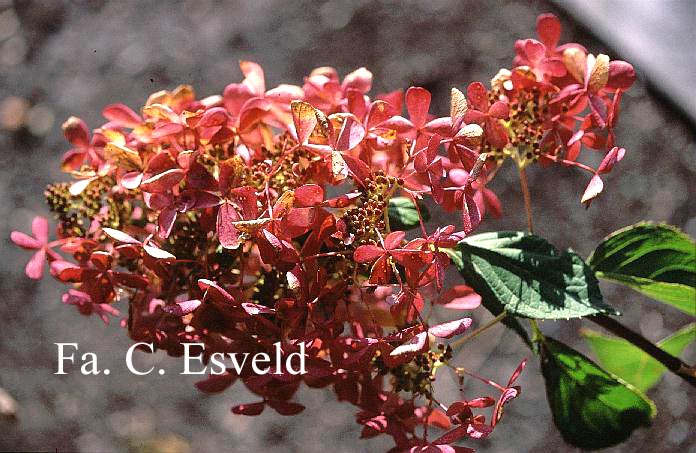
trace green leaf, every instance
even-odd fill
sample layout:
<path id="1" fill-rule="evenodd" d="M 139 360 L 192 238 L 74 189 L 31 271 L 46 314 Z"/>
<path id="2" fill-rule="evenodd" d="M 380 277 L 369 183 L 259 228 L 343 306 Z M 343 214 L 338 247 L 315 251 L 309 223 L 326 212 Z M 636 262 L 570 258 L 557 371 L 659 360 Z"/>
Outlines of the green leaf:
<path id="1" fill-rule="evenodd" d="M 460 272 L 470 286 L 483 296 L 483 301 L 488 309 L 495 312 L 502 308 L 515 315 L 541 319 L 569 319 L 602 313 L 607 314 L 618 314 L 613 308 L 604 303 L 596 278 L 581 257 L 569 250 L 561 253 L 543 238 L 520 232 L 491 232 L 468 237 L 458 243 L 458 250 L 462 253 Z"/>
<path id="2" fill-rule="evenodd" d="M 496 317 L 506 309 L 502 304 L 498 303 L 494 295 L 490 291 L 482 290 L 481 292 L 477 291 L 477 293 L 481 296 L 484 307 Z M 531 349 L 533 345 L 528 333 L 516 318 L 512 316 L 507 316 L 502 320 L 502 324 L 516 332 Z M 464 265 L 462 254 L 457 250 L 446 248 L 441 248 L 440 250 L 448 255 L 450 259 L 457 269 L 461 272 Z"/>
<path id="3" fill-rule="evenodd" d="M 686 235 L 674 227 L 662 224 L 638 223 L 615 232 L 605 238 L 590 257 L 588 261 L 598 277 L 626 285 L 650 297 L 671 305 L 691 315 L 696 317 L 696 244 Z"/>
<path id="4" fill-rule="evenodd" d="M 662 364 L 629 342 L 620 338 L 610 337 L 591 330 L 583 330 L 582 333 L 600 362 L 605 369 L 630 383 L 640 390 L 646 392 L 660 380 L 666 369 Z M 696 339 L 696 323 L 692 323 L 659 342 L 658 346 L 667 352 L 678 357 L 688 345 Z"/>
<path id="5" fill-rule="evenodd" d="M 389 199 L 388 206 L 388 214 L 391 228 L 395 230 L 408 230 L 416 227 L 420 224 L 417 207 L 411 198 L 405 197 L 394 197 Z M 423 203 L 419 202 L 418 206 L 424 221 L 428 221 L 430 217 L 429 213 L 426 207 Z"/>
<path id="6" fill-rule="evenodd" d="M 654 403 L 633 386 L 606 372 L 586 357 L 568 346 L 546 336 L 540 343 L 541 363 L 542 372 L 546 382 L 546 393 L 555 423 L 566 442 L 584 449 L 599 449 L 615 445 L 627 439 L 636 428 L 643 426 L 649 426 L 656 413 Z"/>
<path id="7" fill-rule="evenodd" d="M 440 248 L 439 250 L 447 254 L 451 261 L 454 266 L 460 271 L 462 270 L 464 265 L 462 255 L 459 251 L 449 248 Z"/>

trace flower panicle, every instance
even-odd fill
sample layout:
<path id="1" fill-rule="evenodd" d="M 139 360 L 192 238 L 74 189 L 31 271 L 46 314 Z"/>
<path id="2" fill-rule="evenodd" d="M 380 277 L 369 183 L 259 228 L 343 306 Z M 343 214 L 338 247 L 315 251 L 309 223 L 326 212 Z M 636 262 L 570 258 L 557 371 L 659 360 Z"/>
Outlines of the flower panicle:
<path id="1" fill-rule="evenodd" d="M 461 438 L 486 438 L 501 418 L 503 406 L 520 393 L 511 380 L 507 388 L 486 380 L 502 396 L 458 400 L 448 407 L 434 400 L 433 386 L 437 373 L 455 369 L 448 341 L 471 326 L 471 318 L 430 326 L 423 315 L 426 305 L 464 311 L 476 308 L 482 299 L 464 284 L 444 290 L 446 269 L 453 264 L 446 252 L 477 228 L 486 215 L 502 215 L 500 202 L 488 185 L 507 156 L 524 166 L 537 161 L 579 166 L 594 175 L 581 201 L 588 204 L 604 188 L 600 176 L 610 171 L 626 152 L 613 142 L 621 95 L 636 79 L 630 64 L 590 54 L 579 44 L 558 45 L 561 24 L 551 15 L 540 16 L 537 26 L 540 38 L 517 41 L 512 69 L 499 71 L 488 88 L 476 81 L 462 91 L 452 88 L 450 116 L 438 117 L 430 113 L 431 92 L 420 87 L 372 96 L 373 74 L 362 67 L 341 78 L 333 67 L 316 68 L 298 85 L 266 86 L 264 70 L 255 62 L 241 61 L 242 82 L 229 84 L 220 95 L 199 98 L 190 85 L 152 94 L 137 112 L 122 104 L 110 104 L 102 112 L 106 122 L 91 132 L 80 118 L 70 117 L 62 128 L 72 148 L 63 155 L 62 167 L 73 180 L 48 186 L 45 197 L 57 220 L 56 239 L 49 242 L 48 220 L 37 216 L 32 225 L 33 236 L 13 231 L 12 241 L 35 254 L 25 269 L 30 278 L 40 278 L 47 262 L 52 276 L 70 287 L 62 302 L 106 322 L 124 313 L 122 324 L 134 341 L 148 342 L 176 357 L 183 353 L 183 342 L 205 343 L 205 354 L 251 350 L 272 354 L 279 341 L 282 355 L 294 354 L 303 343 L 308 354 L 308 374 L 259 377 L 250 369 L 228 370 L 196 384 L 209 394 L 223 391 L 239 378 L 260 400 L 235 406 L 232 412 L 255 416 L 268 407 L 285 416 L 301 412 L 305 407 L 291 400 L 302 382 L 313 387 L 332 386 L 338 398 L 358 406 L 357 422 L 363 426 L 362 437 L 390 434 L 401 451 L 444 451 Z M 445 212 L 458 212 L 459 221 L 431 230 L 426 222 L 424 199 Z M 406 199 L 415 214 L 414 234 L 404 232 L 393 202 Z M 596 170 L 577 161 L 582 147 L 607 153 Z M 449 431 L 432 442 L 415 427 L 432 425 Z M 490 420 L 472 410 L 494 407 Z"/>

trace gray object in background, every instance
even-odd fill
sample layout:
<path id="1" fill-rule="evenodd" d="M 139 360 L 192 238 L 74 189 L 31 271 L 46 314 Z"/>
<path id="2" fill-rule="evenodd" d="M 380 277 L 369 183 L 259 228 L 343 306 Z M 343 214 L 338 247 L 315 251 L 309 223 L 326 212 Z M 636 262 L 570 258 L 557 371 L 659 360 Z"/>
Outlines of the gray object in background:
<path id="1" fill-rule="evenodd" d="M 692 0 L 551 0 L 616 50 L 620 50 L 622 58 L 630 62 L 646 75 L 652 85 L 688 116 L 692 124 L 696 124 L 696 31 L 696 1 Z"/>

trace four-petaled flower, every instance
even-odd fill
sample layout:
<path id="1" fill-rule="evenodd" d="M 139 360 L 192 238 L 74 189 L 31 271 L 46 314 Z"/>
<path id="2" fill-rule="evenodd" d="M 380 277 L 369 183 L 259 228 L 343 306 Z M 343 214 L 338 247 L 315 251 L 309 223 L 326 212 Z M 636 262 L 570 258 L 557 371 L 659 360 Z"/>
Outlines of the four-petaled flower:
<path id="1" fill-rule="evenodd" d="M 35 253 L 25 267 L 25 272 L 28 277 L 34 279 L 40 279 L 43 275 L 44 265 L 46 260 L 52 261 L 60 258 L 59 255 L 50 248 L 48 240 L 48 222 L 46 218 L 36 216 L 32 222 L 32 231 L 33 237 L 18 231 L 11 232 L 11 240 L 18 246 L 27 250 L 35 250 Z"/>

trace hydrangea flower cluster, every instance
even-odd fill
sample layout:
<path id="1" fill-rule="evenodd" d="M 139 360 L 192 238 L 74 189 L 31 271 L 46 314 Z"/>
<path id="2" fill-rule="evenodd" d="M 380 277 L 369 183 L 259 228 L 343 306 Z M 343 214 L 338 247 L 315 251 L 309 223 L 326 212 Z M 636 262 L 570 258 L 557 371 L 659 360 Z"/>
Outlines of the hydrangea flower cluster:
<path id="1" fill-rule="evenodd" d="M 220 393 L 239 379 L 260 399 L 231 408 L 236 414 L 257 415 L 268 406 L 283 415 L 299 414 L 305 407 L 292 400 L 300 385 L 332 388 L 338 399 L 355 405 L 363 438 L 384 434 L 393 437 L 396 451 L 471 451 L 453 444 L 463 438 L 486 438 L 502 417 L 504 405 L 521 392 L 514 383 L 524 367 L 524 360 L 505 385 L 472 375 L 490 385 L 494 395 L 438 401 L 432 391 L 438 372 L 448 370 L 462 377 L 471 373 L 451 364 L 453 352 L 447 340 L 466 332 L 473 321 L 468 317 L 434 325 L 428 321 L 436 305 L 457 311 L 477 308 L 481 299 L 466 285 L 445 288 L 444 275 L 451 262 L 447 251 L 477 227 L 485 215 L 501 215 L 500 202 L 487 185 L 508 156 L 523 167 L 538 160 L 578 166 L 593 174 L 581 201 L 588 203 L 602 191 L 601 175 L 610 171 L 626 152 L 614 144 L 621 95 L 636 78 L 630 64 L 590 54 L 579 44 L 558 45 L 561 25 L 553 15 L 542 15 L 538 21 L 539 39 L 518 40 L 512 70 L 502 69 L 487 87 L 477 81 L 463 91 L 452 88 L 450 116 L 436 117 L 430 113 L 431 93 L 420 87 L 370 96 L 373 75 L 363 67 L 341 78 L 332 67 L 317 68 L 299 85 L 266 86 L 262 67 L 248 60 L 239 63 L 245 80 L 228 85 L 222 94 L 199 99 L 189 85 L 152 94 L 138 113 L 119 103 L 104 108 L 106 123 L 91 132 L 82 120 L 72 117 L 62 126 L 71 147 L 61 163 L 74 180 L 49 186 L 45 197 L 57 219 L 56 240 L 49 242 L 47 220 L 35 218 L 32 237 L 15 231 L 11 238 L 18 246 L 36 251 L 25 271 L 30 278 L 41 278 L 46 261 L 53 277 L 71 287 L 62 299 L 85 315 L 95 314 L 104 321 L 127 314 L 122 323 L 133 340 L 152 343 L 172 356 L 182 355 L 182 342 L 204 342 L 206 358 L 214 352 L 274 353 L 273 344 L 281 342 L 283 356 L 306 346 L 308 374 L 255 375 L 251 369 L 212 376 L 196 385 L 205 393 Z M 455 224 L 433 228 L 427 224 L 427 204 L 459 215 Z M 583 146 L 606 154 L 597 170 L 577 161 Z M 417 219 L 409 225 L 399 216 L 405 209 Z M 445 430 L 440 436 L 429 436 L 428 425 Z M 488 418 L 478 411 L 492 407 Z"/>

